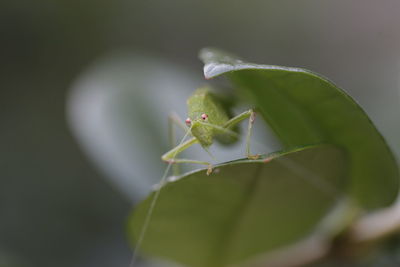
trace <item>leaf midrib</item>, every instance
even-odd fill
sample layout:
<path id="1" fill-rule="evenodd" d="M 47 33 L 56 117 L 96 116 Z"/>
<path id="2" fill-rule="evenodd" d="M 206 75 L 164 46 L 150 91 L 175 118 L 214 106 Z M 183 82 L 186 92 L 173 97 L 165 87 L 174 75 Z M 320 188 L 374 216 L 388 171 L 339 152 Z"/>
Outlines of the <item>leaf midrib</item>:
<path id="1" fill-rule="evenodd" d="M 260 179 L 260 175 L 262 172 L 263 164 L 259 164 L 254 173 L 251 177 L 253 177 L 252 181 L 248 184 L 246 192 L 243 199 L 240 203 L 239 207 L 233 213 L 228 221 L 228 222 L 232 222 L 223 233 L 221 237 L 220 241 L 216 247 L 221 249 L 215 249 L 215 256 L 210 258 L 214 260 L 210 264 L 210 266 L 225 266 L 228 264 L 227 260 L 231 250 L 232 245 L 235 242 L 233 238 L 236 236 L 236 231 L 241 228 L 242 223 L 244 219 L 247 208 L 252 201 L 255 196 L 254 192 L 257 188 L 257 185 Z"/>

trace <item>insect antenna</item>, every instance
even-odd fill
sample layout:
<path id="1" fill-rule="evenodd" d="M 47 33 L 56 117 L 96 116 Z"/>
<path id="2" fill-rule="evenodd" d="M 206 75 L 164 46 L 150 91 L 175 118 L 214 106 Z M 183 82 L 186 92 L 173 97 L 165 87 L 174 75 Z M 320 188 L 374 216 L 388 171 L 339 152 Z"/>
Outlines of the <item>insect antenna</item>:
<path id="1" fill-rule="evenodd" d="M 137 260 L 138 252 L 143 241 L 150 222 L 158 199 L 161 191 L 167 179 L 167 177 L 173 163 L 169 162 L 165 170 L 159 183 L 157 184 L 159 185 L 158 190 L 156 190 L 151 201 L 149 209 L 147 212 L 143 225 L 138 237 L 135 248 L 134 249 L 131 261 L 129 266 L 134 267 L 136 260 Z M 191 132 L 191 128 L 193 127 L 190 127 L 183 137 L 179 143 L 179 145 L 181 145 L 189 135 Z M 176 156 L 177 152 L 173 155 L 173 160 Z"/>

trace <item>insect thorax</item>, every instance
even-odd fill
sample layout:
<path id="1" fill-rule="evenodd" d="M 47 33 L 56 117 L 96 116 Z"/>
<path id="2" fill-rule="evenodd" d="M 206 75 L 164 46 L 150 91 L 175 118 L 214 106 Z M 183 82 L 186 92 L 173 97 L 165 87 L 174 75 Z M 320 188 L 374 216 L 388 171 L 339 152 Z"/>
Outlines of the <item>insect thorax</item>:
<path id="1" fill-rule="evenodd" d="M 203 122 L 202 115 L 205 114 L 208 116 L 207 120 L 204 122 L 211 124 L 219 126 L 223 126 L 229 119 L 227 111 L 223 106 L 218 98 L 210 89 L 206 87 L 197 89 L 191 97 L 187 100 L 188 110 L 188 115 L 192 122 L 192 135 L 197 138 L 202 146 L 207 147 L 211 145 L 216 134 L 217 134 L 215 130 L 211 127 L 197 123 L 198 122 Z"/>

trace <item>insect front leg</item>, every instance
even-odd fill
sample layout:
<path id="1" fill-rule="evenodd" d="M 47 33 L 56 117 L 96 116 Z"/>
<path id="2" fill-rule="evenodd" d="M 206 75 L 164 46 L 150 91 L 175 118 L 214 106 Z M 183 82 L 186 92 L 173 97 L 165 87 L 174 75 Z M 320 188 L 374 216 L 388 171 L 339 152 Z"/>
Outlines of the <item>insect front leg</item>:
<path id="1" fill-rule="evenodd" d="M 208 166 L 207 175 L 209 175 L 212 171 L 212 166 L 209 162 L 203 161 L 194 160 L 186 159 L 182 159 L 176 158 L 177 155 L 188 148 L 192 145 L 199 142 L 198 141 L 195 137 L 192 137 L 192 138 L 177 146 L 172 149 L 166 153 L 161 157 L 163 161 L 173 164 L 182 163 L 191 163 L 203 165 L 207 165 Z"/>
<path id="2" fill-rule="evenodd" d="M 255 119 L 256 114 L 255 112 L 251 110 L 251 113 L 249 119 L 248 128 L 246 138 L 246 154 L 249 159 L 257 159 L 261 156 L 257 154 L 253 155 L 250 153 L 250 149 L 251 145 L 250 146 L 251 140 L 252 130 Z"/>
<path id="3" fill-rule="evenodd" d="M 252 155 L 250 152 L 250 147 L 251 139 L 253 124 L 254 124 L 255 118 L 256 113 L 251 109 L 249 110 L 244 112 L 234 117 L 224 124 L 223 127 L 228 129 L 234 126 L 244 120 L 248 118 L 249 120 L 246 137 L 246 154 L 247 158 L 252 159 L 258 159 L 260 155 Z"/>

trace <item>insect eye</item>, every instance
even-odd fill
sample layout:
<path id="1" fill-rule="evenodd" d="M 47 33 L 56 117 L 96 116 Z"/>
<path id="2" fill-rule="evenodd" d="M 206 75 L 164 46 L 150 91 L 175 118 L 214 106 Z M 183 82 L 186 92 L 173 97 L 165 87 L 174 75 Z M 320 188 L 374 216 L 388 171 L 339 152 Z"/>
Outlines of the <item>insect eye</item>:
<path id="1" fill-rule="evenodd" d="M 201 116 L 202 120 L 206 120 L 208 117 L 208 115 L 206 114 L 202 114 Z"/>
<path id="2" fill-rule="evenodd" d="M 189 118 L 188 117 L 185 121 L 186 125 L 190 126 L 191 124 L 191 119 Z"/>

